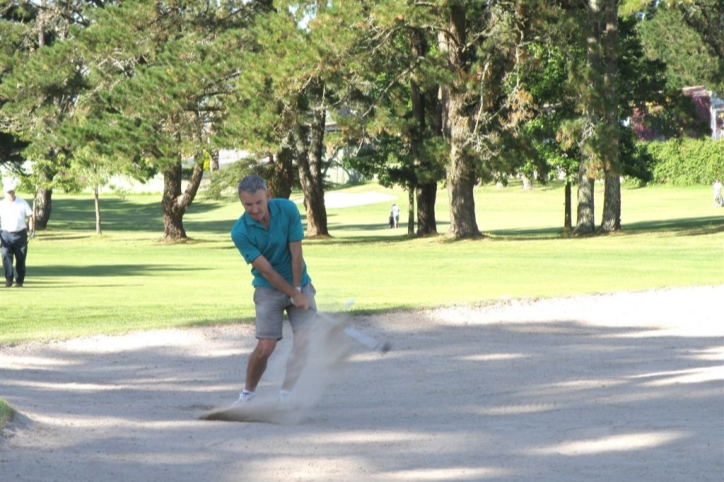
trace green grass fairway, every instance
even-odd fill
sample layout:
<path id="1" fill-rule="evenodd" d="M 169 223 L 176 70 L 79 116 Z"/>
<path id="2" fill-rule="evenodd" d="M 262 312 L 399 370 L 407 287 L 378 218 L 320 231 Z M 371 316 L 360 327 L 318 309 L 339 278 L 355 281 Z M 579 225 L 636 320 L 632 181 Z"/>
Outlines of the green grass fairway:
<path id="1" fill-rule="evenodd" d="M 709 187 L 677 188 L 655 187 L 623 189 L 623 233 L 579 239 L 561 237 L 563 189 L 560 183 L 523 192 L 517 184 L 501 190 L 489 185 L 475 191 L 479 227 L 487 236 L 484 240 L 452 242 L 445 237 L 407 239 L 407 193 L 370 184 L 343 190 L 351 194 L 373 191 L 395 195 L 402 211 L 400 230 L 387 229 L 386 221 L 391 201 L 346 208 L 327 208 L 331 239 L 305 241 L 304 252 L 317 290 L 321 309 L 336 310 L 350 297 L 357 299 L 353 309 L 366 312 L 465 303 L 485 303 L 504 297 L 531 298 L 680 286 L 721 284 L 724 280 L 724 209 L 714 209 Z M 161 242 L 160 194 L 102 198 L 103 236 L 95 236 L 92 196 L 54 195 L 50 229 L 40 233 L 30 244 L 26 287 L 2 289 L 0 297 L 6 316 L 0 323 L 0 343 L 68 338 L 90 334 L 252 320 L 253 312 L 250 270 L 230 241 L 229 230 L 242 209 L 234 198 L 211 202 L 199 195 L 184 219 L 190 242 L 171 245 Z M 440 188 L 437 206 L 438 230 L 443 235 L 448 227 L 447 193 Z M 603 194 L 598 188 L 596 202 L 602 206 Z"/>

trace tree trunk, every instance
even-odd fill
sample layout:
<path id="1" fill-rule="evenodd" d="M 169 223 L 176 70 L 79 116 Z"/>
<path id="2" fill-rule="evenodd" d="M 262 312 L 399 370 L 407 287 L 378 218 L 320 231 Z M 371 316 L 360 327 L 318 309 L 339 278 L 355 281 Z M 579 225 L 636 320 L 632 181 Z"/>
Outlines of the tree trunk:
<path id="1" fill-rule="evenodd" d="M 311 174 L 313 196 L 310 195 L 309 211 L 307 215 L 308 225 L 307 234 L 310 236 L 328 236 L 328 224 L 324 195 L 324 176 L 323 172 L 324 150 L 324 141 L 326 118 L 326 110 L 321 105 L 321 98 L 314 112 L 311 128 L 311 138 L 309 162 L 309 171 Z M 322 97 L 323 86 L 320 86 L 315 93 L 315 96 Z M 310 218 L 313 218 L 314 229 L 310 230 Z"/>
<path id="2" fill-rule="evenodd" d="M 270 196 L 288 199 L 291 196 L 293 184 L 293 159 L 294 155 L 292 150 L 287 146 L 283 146 L 273 159 L 272 168 L 269 185 Z"/>
<path id="3" fill-rule="evenodd" d="M 307 225 L 306 234 L 307 237 L 328 236 L 326 209 L 324 201 L 324 192 L 319 175 L 315 175 L 315 169 L 309 155 L 309 151 L 306 142 L 308 129 L 298 124 L 293 127 L 294 149 L 298 166 L 300 181 L 304 195 L 304 202 L 306 210 Z M 313 129 L 319 129 L 316 121 Z M 315 139 L 314 133 L 311 137 Z M 321 129 L 324 129 L 323 122 Z"/>
<path id="4" fill-rule="evenodd" d="M 464 95 L 450 90 L 448 101 L 448 116 L 450 128 L 450 162 L 447 173 L 448 197 L 450 208 L 450 225 L 448 231 L 448 235 L 455 238 L 476 238 L 481 237 L 476 220 L 474 193 L 476 178 L 474 163 L 466 151 L 465 146 L 466 140 L 470 132 L 469 118 L 463 114 L 465 102 Z"/>
<path id="5" fill-rule="evenodd" d="M 100 236 L 102 235 L 101 222 L 101 212 L 100 207 L 99 190 L 99 186 L 94 186 L 94 203 L 95 207 L 96 225 L 96 235 Z"/>
<path id="6" fill-rule="evenodd" d="M 418 185 L 416 190 L 417 212 L 417 217 L 418 225 L 416 234 L 419 236 L 436 235 L 437 231 L 435 215 L 435 206 L 437 190 L 437 181 L 429 183 Z"/>
<path id="7" fill-rule="evenodd" d="M 407 232 L 410 237 L 415 234 L 414 222 L 415 224 L 415 190 L 411 186 L 408 190 L 408 215 Z"/>
<path id="8" fill-rule="evenodd" d="M 183 215 L 184 211 L 178 202 L 181 197 L 182 168 L 180 163 L 174 165 L 163 172 L 164 180 L 164 188 L 162 204 L 164 227 L 164 238 L 168 240 L 177 240 L 186 239 L 187 237 L 183 224 Z"/>
<path id="9" fill-rule="evenodd" d="M 408 236 L 414 235 L 415 229 L 414 225 L 415 217 L 415 197 L 419 183 L 419 174 L 425 162 L 422 153 L 424 140 L 423 135 L 426 131 L 426 107 L 425 96 L 417 80 L 415 65 L 419 58 L 424 57 L 428 51 L 423 30 L 412 28 L 410 32 L 411 55 L 412 61 L 410 83 L 410 95 L 412 114 L 415 121 L 410 128 L 410 145 L 413 161 L 415 176 L 408 187 Z"/>
<path id="10" fill-rule="evenodd" d="M 564 234 L 568 234 L 573 231 L 572 224 L 572 186 L 570 180 L 566 180 L 564 191 L 564 225 L 563 230 Z"/>
<path id="11" fill-rule="evenodd" d="M 212 149 L 209 154 L 210 155 L 209 170 L 211 173 L 220 169 L 219 156 L 219 149 Z"/>
<path id="12" fill-rule="evenodd" d="M 605 0 L 604 9 L 605 30 L 603 34 L 603 57 L 605 64 L 605 74 L 603 79 L 604 101 L 602 105 L 604 111 L 605 127 L 604 131 L 606 138 L 602 150 L 602 157 L 605 174 L 605 186 L 603 211 L 600 232 L 607 232 L 619 231 L 621 227 L 621 197 L 619 167 L 619 138 L 620 130 L 618 124 L 618 90 L 616 78 L 618 71 L 618 61 L 617 48 L 619 43 L 617 5 L 617 0 Z"/>
<path id="13" fill-rule="evenodd" d="M 34 202 L 34 210 L 35 230 L 46 230 L 51 215 L 52 207 L 52 189 L 43 187 L 39 187 L 36 191 Z"/>
<path id="14" fill-rule="evenodd" d="M 448 235 L 457 238 L 476 238 L 481 236 L 475 217 L 475 203 L 473 194 L 475 183 L 474 175 L 470 171 L 466 157 L 454 144 L 451 150 L 451 163 L 448 173 L 448 196 L 450 207 L 450 226 L 448 230 Z"/>
<path id="15" fill-rule="evenodd" d="M 607 171 L 605 177 L 604 200 L 602 222 L 600 228 L 600 232 L 612 232 L 621 230 L 621 197 L 620 178 L 618 174 L 614 172 Z"/>
<path id="16" fill-rule="evenodd" d="M 450 143 L 450 162 L 447 173 L 448 193 L 450 208 L 450 225 L 447 235 L 457 238 L 476 238 L 481 236 L 475 217 L 474 187 L 477 179 L 474 161 L 467 151 L 466 146 L 472 130 L 471 121 L 465 110 L 467 103 L 468 90 L 463 79 L 458 79 L 457 83 L 446 89 L 444 97 L 448 132 Z M 466 35 L 466 20 L 464 6 L 454 4 L 450 9 L 450 20 L 448 33 L 442 35 L 441 49 L 447 53 L 449 63 L 456 72 L 464 74 L 470 69 L 465 55 Z"/>
<path id="17" fill-rule="evenodd" d="M 182 195 L 182 166 L 179 162 L 163 172 L 164 178 L 164 189 L 162 203 L 164 227 L 164 239 L 171 241 L 185 240 L 187 237 L 183 224 L 183 217 L 187 209 L 193 201 L 197 192 L 203 176 L 203 165 L 199 163 L 194 164 L 192 174 L 186 189 Z"/>
<path id="18" fill-rule="evenodd" d="M 584 87 L 583 94 L 585 124 L 581 141 L 581 151 L 581 161 L 578 173 L 578 201 L 576 234 L 589 234 L 595 231 L 594 208 L 594 179 L 589 175 L 589 171 L 600 165 L 600 143 L 598 137 L 600 133 L 602 114 L 603 93 L 602 82 L 603 72 L 601 68 L 601 20 L 601 0 L 588 0 L 588 7 L 587 68 L 587 83 Z"/>
<path id="19" fill-rule="evenodd" d="M 595 183 L 594 179 L 588 177 L 586 162 L 582 161 L 579 169 L 578 178 L 578 197 L 577 220 L 576 234 L 588 234 L 593 233 L 595 229 L 594 210 L 594 189 Z"/>
<path id="20" fill-rule="evenodd" d="M 417 236 L 437 235 L 436 214 L 435 208 L 438 185 L 438 181 L 444 176 L 444 172 L 439 167 L 436 160 L 432 159 L 422 165 L 427 177 L 421 182 L 418 174 L 418 184 L 416 190 L 417 212 Z M 438 99 L 439 87 L 433 91 L 429 91 L 426 96 L 427 100 L 425 104 L 430 106 L 429 110 L 430 116 L 430 130 L 432 136 L 443 137 L 443 104 Z"/>

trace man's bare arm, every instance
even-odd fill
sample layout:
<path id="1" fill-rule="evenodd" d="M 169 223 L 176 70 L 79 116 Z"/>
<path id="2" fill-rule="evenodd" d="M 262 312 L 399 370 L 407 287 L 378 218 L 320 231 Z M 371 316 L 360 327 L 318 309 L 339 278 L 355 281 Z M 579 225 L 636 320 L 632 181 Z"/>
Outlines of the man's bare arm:
<path id="1" fill-rule="evenodd" d="M 291 285 L 277 272 L 263 255 L 260 255 L 251 263 L 253 267 L 257 269 L 264 278 L 275 288 L 290 297 L 295 306 L 305 309 L 309 308 L 311 304 L 311 299 L 296 289 Z"/>
<path id="2" fill-rule="evenodd" d="M 289 245 L 292 261 L 292 271 L 293 283 L 295 288 L 301 286 L 301 282 L 303 270 L 303 265 L 302 240 L 294 242 L 290 242 Z"/>

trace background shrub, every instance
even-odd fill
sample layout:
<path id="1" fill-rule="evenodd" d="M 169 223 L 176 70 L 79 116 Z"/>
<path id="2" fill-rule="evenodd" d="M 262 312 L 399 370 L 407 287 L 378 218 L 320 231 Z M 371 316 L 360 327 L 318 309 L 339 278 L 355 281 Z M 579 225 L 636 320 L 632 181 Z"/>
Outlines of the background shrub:
<path id="1" fill-rule="evenodd" d="M 715 179 L 724 177 L 724 140 L 715 141 L 709 138 L 701 139 L 683 138 L 685 139 L 672 139 L 661 142 L 650 142 L 642 143 L 646 150 L 653 160 L 653 183 L 680 186 L 687 186 L 701 184 L 710 185 Z"/>

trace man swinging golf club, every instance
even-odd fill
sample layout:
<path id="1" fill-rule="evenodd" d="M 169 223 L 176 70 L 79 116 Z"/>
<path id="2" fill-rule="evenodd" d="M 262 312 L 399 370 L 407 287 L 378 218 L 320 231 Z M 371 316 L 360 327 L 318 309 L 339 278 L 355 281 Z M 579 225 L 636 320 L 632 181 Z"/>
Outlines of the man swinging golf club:
<path id="1" fill-rule="evenodd" d="M 246 262 L 252 266 L 257 344 L 247 363 L 245 386 L 234 405 L 246 403 L 254 398 L 257 386 L 266 369 L 268 360 L 282 336 L 283 315 L 286 310 L 293 332 L 293 346 L 287 363 L 285 376 L 279 395 L 280 408 L 288 408 L 290 401 L 290 393 L 300 376 L 306 357 L 310 329 L 315 318 L 315 290 L 308 274 L 302 251 L 304 233 L 298 208 L 291 200 L 279 198 L 268 199 L 266 182 L 257 175 L 250 175 L 241 180 L 238 186 L 238 195 L 245 212 L 234 225 L 231 231 L 232 240 Z"/>

